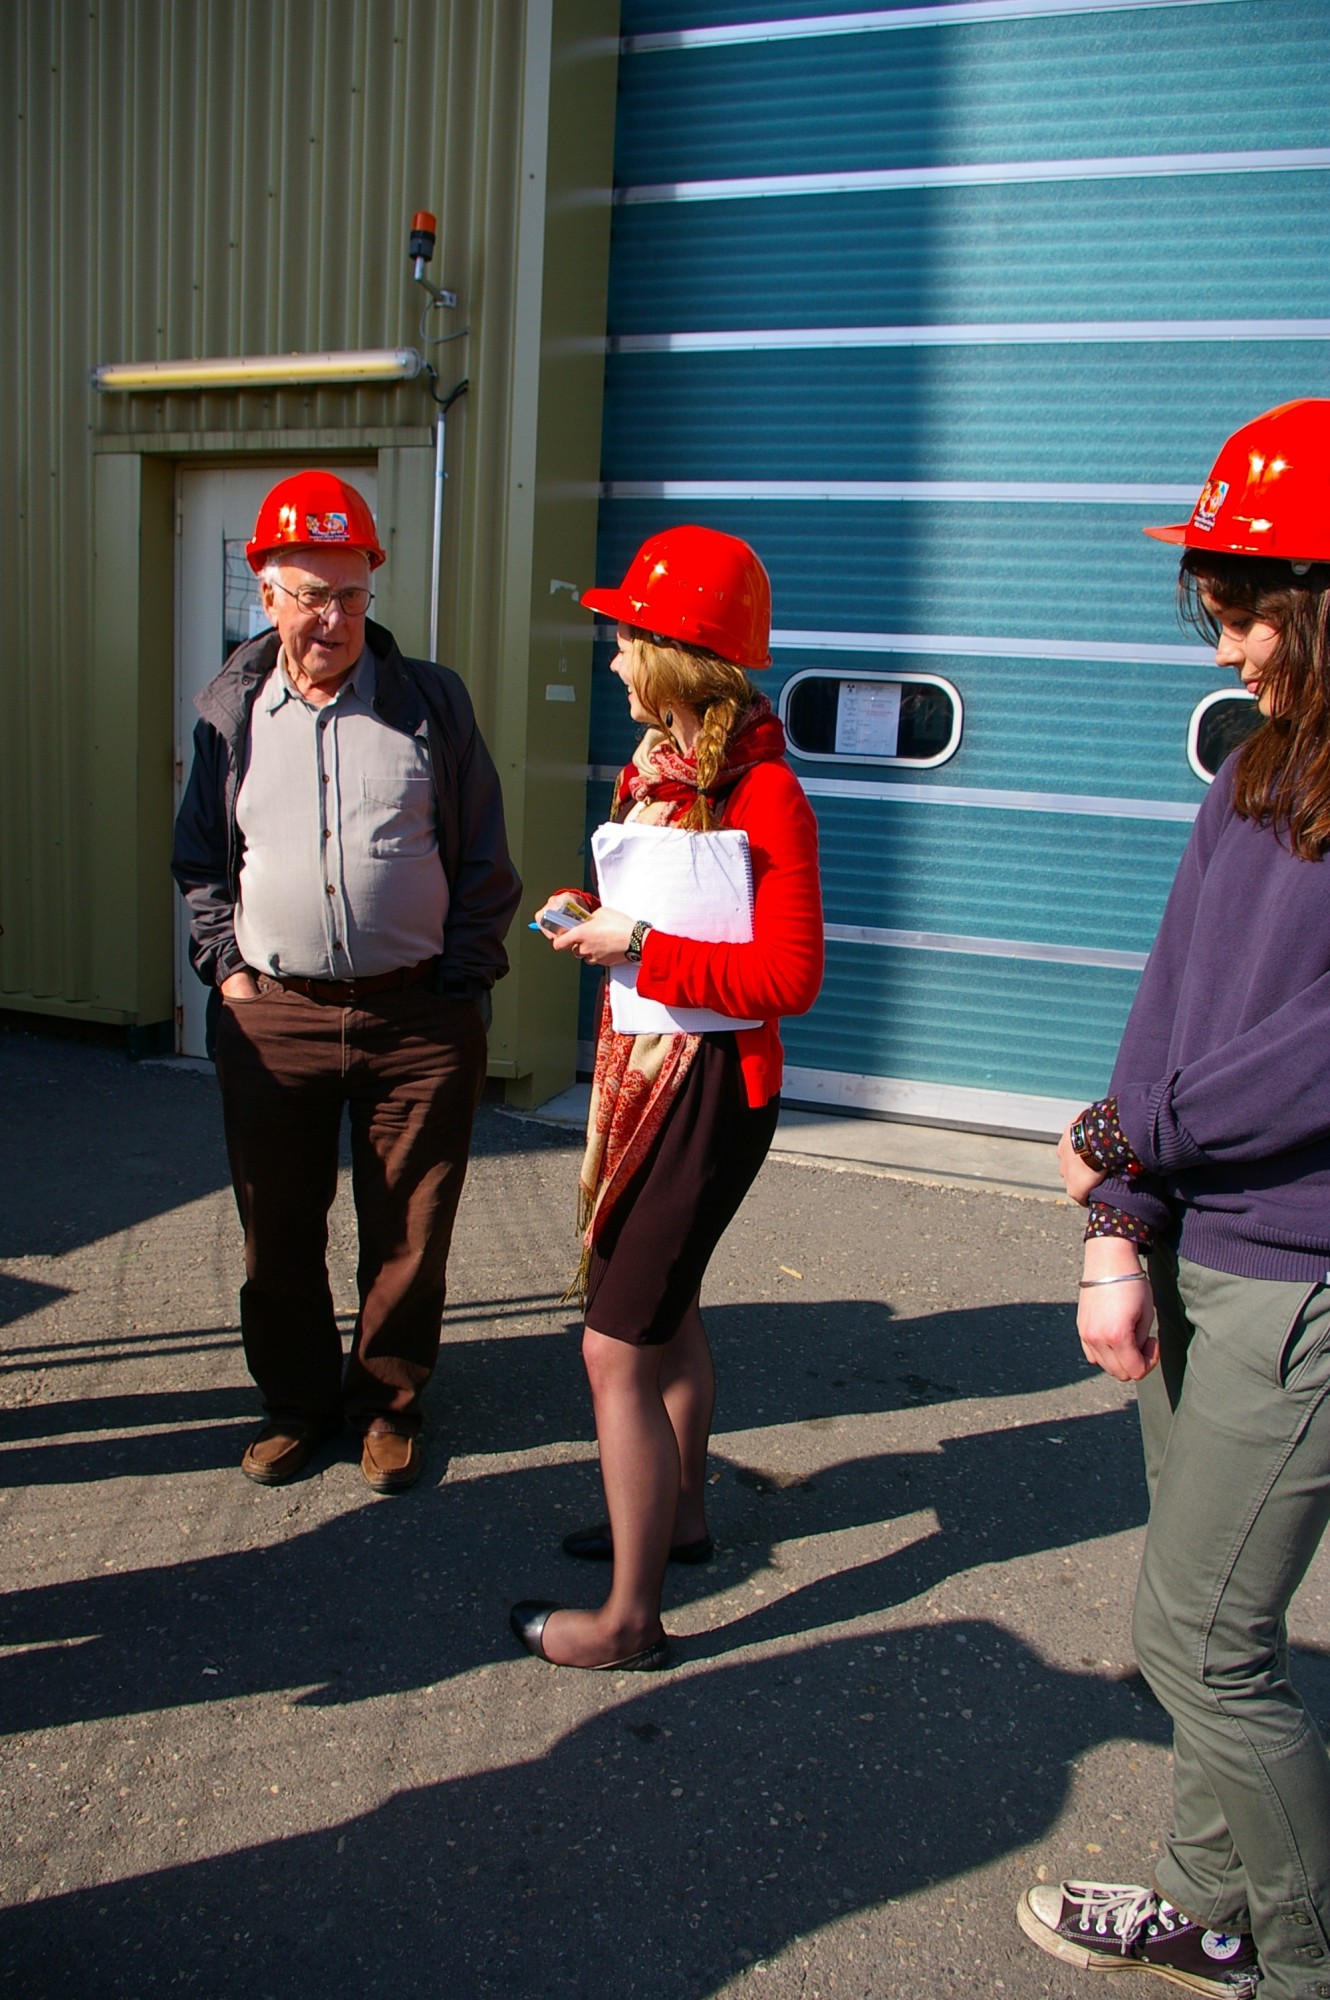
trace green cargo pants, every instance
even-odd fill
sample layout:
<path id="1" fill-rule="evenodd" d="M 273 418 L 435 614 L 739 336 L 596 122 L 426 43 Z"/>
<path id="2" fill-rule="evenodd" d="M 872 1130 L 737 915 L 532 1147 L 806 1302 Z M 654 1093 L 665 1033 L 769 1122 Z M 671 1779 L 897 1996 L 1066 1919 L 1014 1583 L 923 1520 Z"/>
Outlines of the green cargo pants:
<path id="1" fill-rule="evenodd" d="M 1239 1278 L 1154 1252 L 1150 1261 L 1159 1321 L 1161 1364 L 1138 1389 L 1152 1508 L 1136 1599 L 1134 1637 L 1140 1668 L 1175 1724 L 1174 1826 L 1155 1874 L 1156 1889 L 1190 1916 L 1222 1930 L 1251 1929 L 1263 1969 L 1261 2000 L 1330 2000 L 1330 1760 L 1315 1724 L 1289 1681 L 1285 1613 L 1330 1518 L 1330 1286 Z"/>

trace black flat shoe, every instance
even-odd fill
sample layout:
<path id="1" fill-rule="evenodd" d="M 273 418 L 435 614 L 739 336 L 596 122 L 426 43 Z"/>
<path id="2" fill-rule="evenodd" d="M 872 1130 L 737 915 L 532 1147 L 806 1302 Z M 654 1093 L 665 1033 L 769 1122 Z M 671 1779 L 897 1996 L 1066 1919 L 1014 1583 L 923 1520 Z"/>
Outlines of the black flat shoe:
<path id="1" fill-rule="evenodd" d="M 543 1631 L 549 1616 L 563 1607 L 553 1602 L 542 1600 L 523 1600 L 514 1605 L 510 1612 L 510 1625 L 519 1642 L 534 1656 L 554 1665 L 566 1664 L 550 1661 L 543 1647 Z M 671 1652 L 668 1638 L 663 1637 L 644 1650 L 621 1659 L 595 1665 L 587 1671 L 657 1671 L 671 1664 Z"/>
<path id="2" fill-rule="evenodd" d="M 591 1528 L 571 1533 L 563 1539 L 562 1548 L 567 1555 L 580 1559 L 595 1561 L 611 1561 L 613 1556 L 611 1531 L 608 1523 L 601 1523 Z M 710 1534 L 690 1542 L 672 1545 L 667 1559 L 674 1564 L 695 1565 L 708 1562 L 714 1554 L 714 1542 Z"/>

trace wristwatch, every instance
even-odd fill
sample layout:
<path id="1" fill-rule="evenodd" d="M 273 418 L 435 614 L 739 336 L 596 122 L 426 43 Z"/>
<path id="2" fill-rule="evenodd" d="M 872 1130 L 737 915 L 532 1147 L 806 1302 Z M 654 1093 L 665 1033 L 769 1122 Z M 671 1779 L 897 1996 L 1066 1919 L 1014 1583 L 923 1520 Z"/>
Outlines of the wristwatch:
<path id="1" fill-rule="evenodd" d="M 652 927 L 648 921 L 640 920 L 633 925 L 628 943 L 625 948 L 625 962 L 635 964 L 641 961 L 644 940 L 647 933 Z"/>
<path id="2" fill-rule="evenodd" d="M 1069 1133 L 1070 1144 L 1073 1151 L 1082 1162 L 1095 1171 L 1103 1172 L 1102 1163 L 1093 1149 L 1088 1139 L 1085 1127 L 1085 1112 L 1079 1118 L 1072 1122 Z"/>

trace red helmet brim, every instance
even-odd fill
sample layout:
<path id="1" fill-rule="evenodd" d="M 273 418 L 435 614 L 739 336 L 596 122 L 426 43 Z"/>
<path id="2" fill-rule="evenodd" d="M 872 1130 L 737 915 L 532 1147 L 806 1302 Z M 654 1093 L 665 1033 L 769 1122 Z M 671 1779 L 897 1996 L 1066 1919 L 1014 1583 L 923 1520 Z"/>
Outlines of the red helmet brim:
<path id="1" fill-rule="evenodd" d="M 630 601 L 622 590 L 592 589 L 582 594 L 580 601 L 583 606 L 618 623 L 637 623 L 633 611 L 642 609 Z"/>

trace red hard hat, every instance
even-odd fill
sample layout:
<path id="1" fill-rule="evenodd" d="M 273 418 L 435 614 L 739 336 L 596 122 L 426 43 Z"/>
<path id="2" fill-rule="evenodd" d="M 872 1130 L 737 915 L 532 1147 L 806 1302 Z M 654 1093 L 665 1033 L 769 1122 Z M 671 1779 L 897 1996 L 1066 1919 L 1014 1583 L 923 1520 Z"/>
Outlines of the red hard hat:
<path id="1" fill-rule="evenodd" d="M 642 628 L 662 637 L 705 649 L 746 669 L 768 668 L 771 607 L 770 579 L 755 551 L 744 540 L 705 527 L 683 526 L 660 531 L 639 548 L 619 589 L 594 589 L 582 594 L 582 604 L 619 622 Z"/>
<path id="2" fill-rule="evenodd" d="M 1309 398 L 1292 401 L 1262 414 L 1235 432 L 1224 444 L 1188 522 L 1144 530 L 1157 540 L 1233 555 L 1270 557 L 1305 563 L 1330 560 L 1330 399 Z"/>
<path id="3" fill-rule="evenodd" d="M 279 482 L 267 495 L 260 506 L 252 539 L 246 545 L 247 560 L 255 573 L 261 570 L 266 559 L 279 550 L 322 547 L 342 547 L 363 552 L 374 569 L 387 559 L 379 542 L 373 518 L 365 499 L 353 486 L 329 471 L 313 469 L 298 472 Z"/>

